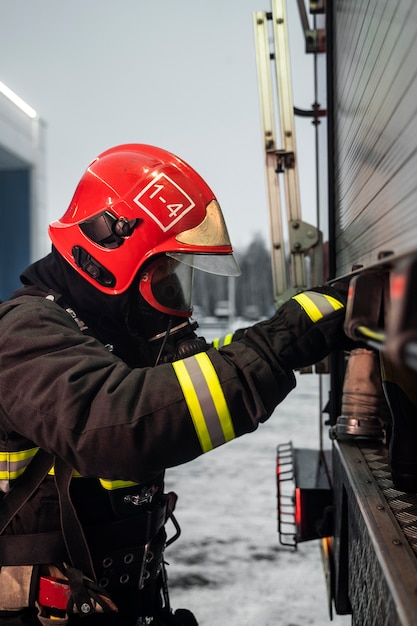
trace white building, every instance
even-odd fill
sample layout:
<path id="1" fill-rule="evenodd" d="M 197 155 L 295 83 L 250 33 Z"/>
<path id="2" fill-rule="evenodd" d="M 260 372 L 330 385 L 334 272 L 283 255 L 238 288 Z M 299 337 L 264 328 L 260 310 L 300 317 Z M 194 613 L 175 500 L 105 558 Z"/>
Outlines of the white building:
<path id="1" fill-rule="evenodd" d="M 2 83 L 0 81 L 0 299 L 5 299 L 20 285 L 19 276 L 22 270 L 34 260 L 45 254 L 47 244 L 46 222 L 45 187 L 44 124 L 35 111 Z"/>

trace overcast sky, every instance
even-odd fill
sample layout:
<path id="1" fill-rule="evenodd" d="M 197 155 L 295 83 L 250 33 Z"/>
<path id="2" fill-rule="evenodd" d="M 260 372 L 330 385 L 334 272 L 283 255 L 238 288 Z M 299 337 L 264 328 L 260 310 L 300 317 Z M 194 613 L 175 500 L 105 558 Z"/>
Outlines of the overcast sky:
<path id="1" fill-rule="evenodd" d="M 78 181 L 91 160 L 102 151 L 114 145 L 129 142 L 149 143 L 170 150 L 185 159 L 207 180 L 220 201 L 234 247 L 245 246 L 258 231 L 269 242 L 269 229 L 253 28 L 253 11 L 271 10 L 269 0 L 0 0 L 0 80 L 36 109 L 46 125 L 46 164 L 48 221 L 60 217 L 66 210 Z M 311 59 L 305 55 L 301 27 L 295 0 L 287 0 L 292 52 L 294 105 L 310 109 L 314 99 L 312 88 Z M 311 222 L 314 199 L 313 153 L 311 120 L 296 121 L 303 218 Z"/>

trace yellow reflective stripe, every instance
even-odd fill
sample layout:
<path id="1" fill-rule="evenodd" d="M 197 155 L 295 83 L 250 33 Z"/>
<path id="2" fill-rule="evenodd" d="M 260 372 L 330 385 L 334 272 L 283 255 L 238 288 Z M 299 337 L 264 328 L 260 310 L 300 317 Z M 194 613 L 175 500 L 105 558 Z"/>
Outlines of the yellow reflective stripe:
<path id="1" fill-rule="evenodd" d="M 132 481 L 114 480 L 113 481 L 104 479 L 99 479 L 100 483 L 104 489 L 109 490 L 113 490 L 125 488 L 135 486 L 137 486 L 138 483 Z"/>
<path id="2" fill-rule="evenodd" d="M 202 451 L 206 452 L 234 438 L 235 434 L 233 424 L 226 400 L 214 367 L 206 353 L 202 352 L 186 359 L 172 363 L 187 404 L 200 444 Z"/>
<path id="3" fill-rule="evenodd" d="M 365 326 L 359 325 L 356 329 L 366 337 L 370 339 L 374 339 L 380 342 L 385 342 L 386 338 L 385 334 L 384 333 L 377 330 L 373 330 Z"/>
<path id="4" fill-rule="evenodd" d="M 103 479 L 99 478 L 98 480 L 103 488 L 109 491 L 114 490 L 136 486 L 139 484 L 133 481 L 115 480 L 111 480 Z M 77 471 L 73 469 L 73 478 L 83 478 L 83 476 Z M 55 474 L 53 466 L 47 474 L 52 475 Z"/>
<path id="5" fill-rule="evenodd" d="M 39 449 L 37 446 L 33 448 L 21 451 L 11 452 L 4 451 L 0 452 L 0 480 L 14 480 L 22 475 Z M 111 481 L 112 480 L 98 479 L 104 489 L 109 490 L 119 489 L 129 487 L 136 486 L 137 483 L 130 481 L 117 480 Z M 77 471 L 73 469 L 73 478 L 82 478 L 82 475 Z M 48 472 L 49 476 L 54 476 L 54 466 Z"/>
<path id="6" fill-rule="evenodd" d="M 73 477 L 78 478 L 82 478 L 82 476 L 77 470 L 73 470 L 72 478 Z M 54 476 L 55 475 L 54 466 L 49 470 L 48 475 Z"/>
<path id="7" fill-rule="evenodd" d="M 316 322 L 322 318 L 323 316 L 320 310 L 316 305 L 306 294 L 302 293 L 292 297 L 297 301 L 301 306 L 313 322 Z"/>
<path id="8" fill-rule="evenodd" d="M 132 481 L 116 480 L 111 480 L 103 479 L 99 478 L 98 480 L 103 488 L 107 490 L 113 490 L 131 487 L 133 486 L 137 486 L 138 483 Z M 77 471 L 73 469 L 73 478 L 83 478 L 83 476 Z M 49 475 L 53 475 L 55 474 L 53 466 L 49 472 Z"/>
<path id="9" fill-rule="evenodd" d="M 206 353 L 202 352 L 203 353 L 196 354 L 195 357 L 201 368 L 211 394 L 212 399 L 216 409 L 218 417 L 226 443 L 236 437 L 229 409 L 226 401 L 216 372 L 212 363 Z"/>
<path id="10" fill-rule="evenodd" d="M 198 398 L 197 394 L 194 388 L 193 383 L 188 373 L 187 369 L 183 360 L 182 360 L 171 363 L 174 369 L 188 407 L 200 444 L 202 451 L 207 452 L 213 448 L 211 440 L 204 417 Z"/>
<path id="11" fill-rule="evenodd" d="M 13 463 L 32 458 L 36 454 L 39 449 L 40 448 L 36 447 L 22 451 L 10 452 L 4 451 L 0 452 L 0 463 L 8 462 L 9 463 Z"/>
<path id="12" fill-rule="evenodd" d="M 293 296 L 292 299 L 296 300 L 314 323 L 318 321 L 327 315 L 345 306 L 335 298 L 329 295 L 315 292 L 304 292 Z"/>
<path id="13" fill-rule="evenodd" d="M 229 345 L 232 341 L 233 337 L 233 333 L 230 333 L 222 337 L 214 339 L 212 343 L 213 347 L 217 349 L 224 346 Z"/>
<path id="14" fill-rule="evenodd" d="M 344 304 L 335 298 L 327 294 L 323 294 L 326 300 L 330 303 L 334 310 L 338 310 L 344 307 Z"/>

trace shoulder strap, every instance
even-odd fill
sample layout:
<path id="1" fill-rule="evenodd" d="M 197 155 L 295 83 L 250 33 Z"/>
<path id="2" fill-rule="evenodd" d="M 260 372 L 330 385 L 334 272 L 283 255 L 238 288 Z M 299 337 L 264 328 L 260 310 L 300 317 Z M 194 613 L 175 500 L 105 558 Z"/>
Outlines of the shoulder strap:
<path id="1" fill-rule="evenodd" d="M 73 471 L 72 467 L 59 457 L 55 457 L 55 481 L 59 497 L 61 520 L 61 528 L 68 554 L 73 566 L 83 571 L 85 575 L 89 576 L 92 580 L 96 579 L 89 548 L 80 522 L 78 518 L 70 496 L 70 484 L 72 477 Z"/>
<path id="2" fill-rule="evenodd" d="M 1 536 L 8 525 L 40 485 L 54 464 L 55 470 L 55 480 L 60 504 L 62 533 L 68 555 L 73 565 L 79 568 L 88 576 L 94 580 L 95 576 L 89 549 L 80 523 L 77 516 L 69 494 L 69 487 L 73 471 L 70 465 L 61 459 L 50 454 L 43 449 L 39 449 L 24 472 L 16 481 L 13 486 L 3 499 L 0 508 L 0 534 Z"/>
<path id="3" fill-rule="evenodd" d="M 0 536 L 7 526 L 36 490 L 47 475 L 53 464 L 53 456 L 44 450 L 39 449 L 26 470 L 17 480 L 11 489 L 4 497 L 1 503 L 0 512 Z"/>

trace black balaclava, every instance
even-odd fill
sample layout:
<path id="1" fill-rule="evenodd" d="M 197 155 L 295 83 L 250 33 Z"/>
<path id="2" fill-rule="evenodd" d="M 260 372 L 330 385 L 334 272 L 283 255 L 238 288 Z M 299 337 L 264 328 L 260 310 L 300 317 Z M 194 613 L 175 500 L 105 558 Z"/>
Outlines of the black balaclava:
<path id="1" fill-rule="evenodd" d="M 138 288 L 138 280 L 135 280 L 126 292 L 116 295 L 108 295 L 101 292 L 86 280 L 52 247 L 51 253 L 28 267 L 21 275 L 21 281 L 26 288 L 36 286 L 47 292 L 51 290 L 62 297 L 62 304 L 73 309 L 99 340 L 114 347 L 114 353 L 132 367 L 145 366 L 152 366 L 159 362 L 173 360 L 169 356 L 176 352 L 175 343 L 187 341 L 187 347 L 191 342 L 198 341 L 194 332 L 195 326 L 188 324 L 188 318 L 171 316 L 158 311 L 150 306 L 141 295 Z M 201 351 L 203 344 L 198 343 L 189 352 Z M 171 335 L 172 329 L 180 329 Z"/>

